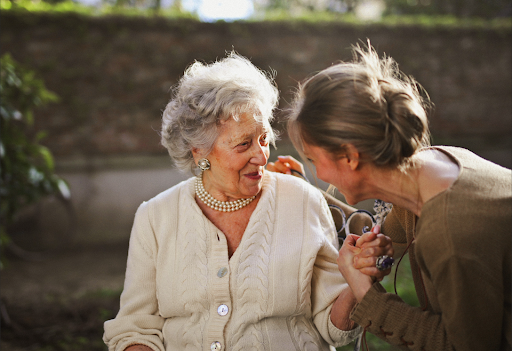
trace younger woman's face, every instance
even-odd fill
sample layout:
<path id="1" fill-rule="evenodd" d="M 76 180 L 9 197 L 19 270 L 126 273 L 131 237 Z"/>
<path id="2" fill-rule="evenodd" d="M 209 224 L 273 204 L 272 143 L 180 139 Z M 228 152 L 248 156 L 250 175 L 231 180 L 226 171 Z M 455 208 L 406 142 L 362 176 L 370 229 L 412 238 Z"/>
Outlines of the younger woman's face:
<path id="1" fill-rule="evenodd" d="M 338 187 L 337 181 L 339 170 L 337 164 L 333 158 L 330 153 L 321 147 L 307 144 L 304 143 L 304 153 L 308 160 L 315 166 L 316 176 L 320 179 L 328 183 Z"/>
<path id="2" fill-rule="evenodd" d="M 203 173 L 203 182 L 206 190 L 215 198 L 221 201 L 231 201 L 242 198 L 247 198 L 257 194 L 261 191 L 264 172 L 264 168 L 268 160 L 269 154 L 268 128 L 255 120 L 253 115 L 249 113 L 240 114 L 238 122 L 231 118 L 224 122 L 220 127 L 220 133 L 211 152 L 206 157 L 210 162 L 211 168 Z"/>
<path id="3" fill-rule="evenodd" d="M 304 154 L 315 167 L 317 178 L 335 186 L 345 197 L 347 203 L 353 205 L 361 201 L 358 192 L 359 187 L 358 179 L 358 175 L 351 166 L 349 158 L 346 156 L 335 156 L 323 148 L 321 147 L 304 143 Z"/>

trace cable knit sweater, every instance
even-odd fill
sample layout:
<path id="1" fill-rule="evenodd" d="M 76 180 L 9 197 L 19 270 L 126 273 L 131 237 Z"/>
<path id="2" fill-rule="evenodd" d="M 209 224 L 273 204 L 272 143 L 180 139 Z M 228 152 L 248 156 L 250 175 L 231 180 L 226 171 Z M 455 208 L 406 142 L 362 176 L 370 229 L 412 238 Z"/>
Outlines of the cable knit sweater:
<path id="1" fill-rule="evenodd" d="M 121 308 L 115 319 L 105 322 L 104 340 L 110 351 L 122 350 L 133 344 L 144 344 L 156 350 L 329 350 L 329 345 L 341 346 L 350 342 L 361 332 L 360 327 L 347 332 L 336 329 L 330 320 L 331 307 L 345 284 L 336 264 L 337 253 L 334 224 L 325 200 L 317 189 L 297 178 L 266 171 L 260 199 L 251 217 L 240 244 L 232 257 L 228 259 L 227 241 L 223 233 L 204 216 L 194 199 L 194 177 L 180 183 L 141 205 L 137 211 L 131 235 L 124 290 L 121 296 Z"/>
<path id="2" fill-rule="evenodd" d="M 512 340 L 511 308 L 512 254 L 512 172 L 481 158 L 466 150 L 452 147 L 435 147 L 456 160 L 460 169 L 458 179 L 446 190 L 425 203 L 419 218 L 409 211 L 394 207 L 383 226 L 383 233 L 392 237 L 396 258 L 412 240 L 409 252 L 412 272 L 417 294 L 422 308 L 409 306 L 394 294 L 388 293 L 376 282 L 352 312 L 352 319 L 383 339 L 406 350 L 442 351 L 447 350 L 511 350 Z"/>

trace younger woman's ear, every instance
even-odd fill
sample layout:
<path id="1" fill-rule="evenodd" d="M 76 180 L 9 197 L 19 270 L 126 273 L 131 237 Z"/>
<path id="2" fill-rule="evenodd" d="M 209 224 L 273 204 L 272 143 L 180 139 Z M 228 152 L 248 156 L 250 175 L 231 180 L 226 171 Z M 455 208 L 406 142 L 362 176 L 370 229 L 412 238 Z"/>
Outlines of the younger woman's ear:
<path id="1" fill-rule="evenodd" d="M 351 169 L 352 170 L 356 170 L 359 165 L 359 153 L 355 146 L 351 144 L 345 144 L 347 162 Z"/>

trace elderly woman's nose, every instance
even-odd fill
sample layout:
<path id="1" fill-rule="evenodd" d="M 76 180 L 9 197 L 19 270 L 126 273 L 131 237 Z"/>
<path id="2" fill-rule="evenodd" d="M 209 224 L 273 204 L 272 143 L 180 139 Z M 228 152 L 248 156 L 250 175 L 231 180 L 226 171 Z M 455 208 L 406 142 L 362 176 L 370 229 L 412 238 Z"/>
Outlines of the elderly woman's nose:
<path id="1" fill-rule="evenodd" d="M 267 150 L 268 148 L 266 146 L 256 145 L 254 153 L 251 160 L 253 163 L 265 166 L 268 160 L 268 154 Z"/>

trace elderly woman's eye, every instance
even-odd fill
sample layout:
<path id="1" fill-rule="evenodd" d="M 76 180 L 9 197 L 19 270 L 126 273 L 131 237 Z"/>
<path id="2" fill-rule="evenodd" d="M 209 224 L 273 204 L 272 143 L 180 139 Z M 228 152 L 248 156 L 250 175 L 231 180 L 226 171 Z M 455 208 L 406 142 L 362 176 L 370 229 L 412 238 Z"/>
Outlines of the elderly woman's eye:
<path id="1" fill-rule="evenodd" d="M 268 134 L 266 134 L 262 136 L 260 140 L 261 143 L 265 145 L 268 144 Z"/>

